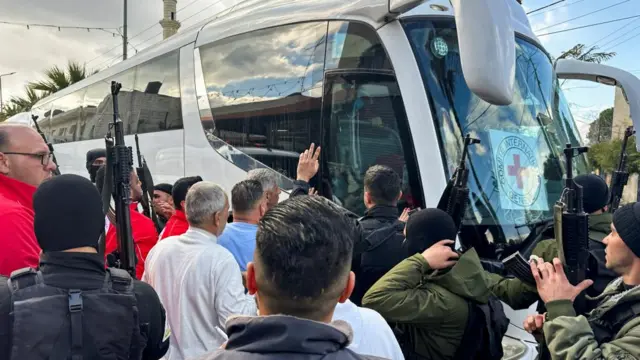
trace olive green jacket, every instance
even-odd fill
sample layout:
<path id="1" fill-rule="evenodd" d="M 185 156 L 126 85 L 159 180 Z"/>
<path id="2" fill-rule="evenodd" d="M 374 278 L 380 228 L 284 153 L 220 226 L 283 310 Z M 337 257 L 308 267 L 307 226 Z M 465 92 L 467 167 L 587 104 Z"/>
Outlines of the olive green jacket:
<path id="1" fill-rule="evenodd" d="M 429 359 L 452 359 L 460 345 L 466 327 L 468 314 L 468 300 L 473 300 L 483 304 L 487 303 L 490 295 L 486 275 L 475 250 L 471 249 L 462 255 L 454 266 L 445 272 L 432 270 L 422 255 L 417 254 L 399 263 L 370 288 L 363 298 L 363 306 L 376 310 L 389 322 L 395 322 L 408 331 L 418 354 Z"/>
<path id="2" fill-rule="evenodd" d="M 576 359 L 587 360 L 612 359 L 640 359 L 640 317 L 634 318 L 626 323 L 610 341 L 599 345 L 596 341 L 588 320 L 585 316 L 576 316 L 572 303 L 568 300 L 560 300 L 547 303 L 547 318 L 543 327 L 546 342 L 553 360 Z M 588 315 L 590 321 L 600 319 L 603 314 L 619 307 L 629 308 L 630 304 L 640 302 L 640 285 L 625 292 L 621 277 L 609 284 L 603 293 L 597 297 L 601 303 Z"/>
<path id="3" fill-rule="evenodd" d="M 488 274 L 490 281 L 490 289 L 500 300 L 511 306 L 514 310 L 525 309 L 538 300 L 536 287 L 527 284 L 516 278 L 505 278 L 497 274 Z M 610 225 L 612 221 L 612 215 L 608 213 L 589 216 L 589 238 L 596 241 L 602 241 L 610 232 Z M 558 246 L 555 239 L 542 241 L 536 245 L 532 253 L 548 262 L 552 262 L 553 258 L 558 256 Z"/>

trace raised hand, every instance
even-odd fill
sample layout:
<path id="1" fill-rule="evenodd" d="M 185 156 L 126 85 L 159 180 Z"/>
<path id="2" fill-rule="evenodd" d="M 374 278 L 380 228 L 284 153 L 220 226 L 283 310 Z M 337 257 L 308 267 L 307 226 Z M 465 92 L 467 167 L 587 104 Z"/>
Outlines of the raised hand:
<path id="1" fill-rule="evenodd" d="M 531 270 L 536 281 L 538 293 L 540 297 L 545 303 L 556 300 L 569 300 L 574 301 L 577 296 L 583 291 L 592 285 L 593 281 L 588 279 L 575 286 L 569 282 L 564 271 L 563 265 L 558 258 L 554 258 L 552 263 L 531 261 Z"/>
<path id="2" fill-rule="evenodd" d="M 297 180 L 308 182 L 315 176 L 318 171 L 319 167 L 319 160 L 321 148 L 319 146 L 316 148 L 314 143 L 312 143 L 309 148 L 300 154 L 297 170 Z"/>

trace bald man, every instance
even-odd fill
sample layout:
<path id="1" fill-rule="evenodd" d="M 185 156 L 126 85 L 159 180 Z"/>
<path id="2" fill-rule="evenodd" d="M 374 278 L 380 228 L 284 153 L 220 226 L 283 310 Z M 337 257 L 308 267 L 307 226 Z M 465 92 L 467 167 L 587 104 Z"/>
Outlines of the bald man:
<path id="1" fill-rule="evenodd" d="M 12 271 L 28 266 L 38 268 L 40 248 L 37 243 L 33 229 L 34 215 L 32 207 L 32 197 L 37 188 L 42 182 L 51 177 L 56 166 L 52 159 L 47 145 L 36 131 L 27 126 L 15 124 L 0 124 L 0 240 L 0 275 L 9 276 Z"/>

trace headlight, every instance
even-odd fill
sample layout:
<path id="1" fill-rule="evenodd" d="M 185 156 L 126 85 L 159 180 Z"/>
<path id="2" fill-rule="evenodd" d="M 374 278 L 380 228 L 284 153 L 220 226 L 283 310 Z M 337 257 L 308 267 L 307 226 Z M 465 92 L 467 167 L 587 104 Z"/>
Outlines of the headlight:
<path id="1" fill-rule="evenodd" d="M 529 351 L 528 347 L 522 342 L 516 339 L 504 336 L 502 340 L 503 354 L 502 360 L 507 360 L 524 359 Z"/>

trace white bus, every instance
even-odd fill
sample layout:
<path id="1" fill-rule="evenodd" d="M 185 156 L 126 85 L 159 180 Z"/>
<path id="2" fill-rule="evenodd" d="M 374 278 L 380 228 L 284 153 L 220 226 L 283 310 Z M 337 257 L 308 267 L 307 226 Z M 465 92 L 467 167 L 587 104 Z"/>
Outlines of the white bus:
<path id="1" fill-rule="evenodd" d="M 554 64 L 532 31 L 527 16 L 516 0 L 352 0 L 248 0 L 39 102 L 32 111 L 55 148 L 61 172 L 86 176 L 85 155 L 89 149 L 104 147 L 104 136 L 112 119 L 111 80 L 122 83 L 119 102 L 127 143 L 134 147 L 133 134 L 139 134 L 140 147 L 157 182 L 173 182 L 183 176 L 200 175 L 229 189 L 255 167 L 273 167 L 280 175 L 284 198 L 296 175 L 297 155 L 313 142 L 322 146 L 321 169 L 313 185 L 320 192 L 356 214 L 363 214 L 363 174 L 373 164 L 385 164 L 396 170 L 403 179 L 403 196 L 400 206 L 435 207 L 462 153 L 462 137 L 468 134 L 482 141 L 469 149 L 470 203 L 458 241 L 476 248 L 482 258 L 499 260 L 518 250 L 526 254 L 540 230 L 551 221 L 553 205 L 563 188 L 562 148 L 568 143 L 579 145 L 580 135 L 559 85 L 558 76 L 591 80 L 622 87 L 627 95 L 634 121 L 640 120 L 639 80 L 626 72 L 605 66 L 564 60 Z M 535 339 L 521 329 L 527 311 L 515 312 L 505 306 L 512 323 L 503 342 L 507 359 L 532 359 L 536 356 Z M 585 156 L 576 160 L 575 170 L 580 174 L 589 171 Z"/>

